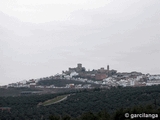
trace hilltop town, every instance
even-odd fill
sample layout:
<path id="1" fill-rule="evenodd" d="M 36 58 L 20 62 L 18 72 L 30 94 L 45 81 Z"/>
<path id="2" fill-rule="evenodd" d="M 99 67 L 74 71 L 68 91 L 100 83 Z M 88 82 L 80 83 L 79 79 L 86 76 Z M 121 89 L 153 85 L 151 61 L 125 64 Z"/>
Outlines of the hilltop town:
<path id="1" fill-rule="evenodd" d="M 116 70 L 110 70 L 109 65 L 108 65 L 106 69 L 104 68 L 102 68 L 95 70 L 94 69 L 90 71 L 90 70 L 87 71 L 85 67 L 81 66 L 83 65 L 79 63 L 75 68 L 69 68 L 68 70 L 64 71 L 63 70 L 61 74 L 57 74 L 53 76 L 36 79 L 26 80 L 21 81 L 16 83 L 12 83 L 5 86 L 1 86 L 1 88 L 11 88 L 9 87 L 16 88 L 59 88 L 79 88 L 77 89 L 84 88 L 94 88 L 93 85 L 95 84 L 102 88 L 107 88 L 120 86 L 125 87 L 134 87 L 149 86 L 156 85 L 160 84 L 160 75 L 157 75 L 143 74 L 140 72 L 135 72 L 137 71 L 131 72 L 123 72 L 121 73 Z M 56 80 L 60 80 L 69 81 L 65 86 L 57 86 L 53 84 L 47 85 L 39 85 L 38 83 L 41 81 L 45 81 L 48 80 L 52 81 Z M 72 81 L 77 81 L 82 83 L 84 84 L 77 84 Z"/>

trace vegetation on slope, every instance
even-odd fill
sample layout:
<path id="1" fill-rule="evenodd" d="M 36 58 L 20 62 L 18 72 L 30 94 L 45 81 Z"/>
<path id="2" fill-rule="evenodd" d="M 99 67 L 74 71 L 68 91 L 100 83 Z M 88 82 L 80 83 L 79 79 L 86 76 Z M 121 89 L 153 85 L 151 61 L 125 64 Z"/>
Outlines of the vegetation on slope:
<path id="1" fill-rule="evenodd" d="M 55 97 L 68 94 L 72 94 L 71 93 L 59 94 L 42 95 L 28 96 L 6 97 L 0 97 L 0 106 L 3 107 L 11 107 L 11 114 L 6 111 L 0 112 L 0 119 L 13 119 L 13 118 L 17 120 L 26 119 L 33 119 L 38 120 L 42 118 L 45 119 L 49 119 L 49 116 L 54 115 L 58 115 L 62 116 L 64 115 L 68 115 L 72 117 L 77 117 L 87 112 L 92 112 L 90 113 L 96 114 L 102 110 L 106 110 L 108 114 L 112 114 L 113 113 L 117 110 L 121 108 L 126 109 L 140 105 L 142 106 L 149 105 L 155 106 L 156 108 L 160 108 L 160 86 L 152 86 L 148 87 L 140 87 L 134 88 L 128 87 L 124 88 L 118 87 L 120 88 L 113 88 L 109 90 L 107 89 L 100 89 L 77 91 L 76 90 L 75 95 L 70 96 L 65 100 L 56 104 L 54 104 L 47 106 L 41 106 L 37 107 L 37 104 L 44 101 L 55 98 Z"/>
<path id="2" fill-rule="evenodd" d="M 82 114 L 79 116 L 75 118 L 68 115 L 52 115 L 48 118 L 51 120 L 134 120 L 132 119 L 137 120 L 141 119 L 146 120 L 159 120 L 160 108 L 157 108 L 153 105 L 147 105 L 143 106 L 138 106 L 127 108 L 128 109 L 121 108 L 115 111 L 111 114 L 104 110 L 101 111 L 96 113 L 91 112 L 87 112 Z"/>

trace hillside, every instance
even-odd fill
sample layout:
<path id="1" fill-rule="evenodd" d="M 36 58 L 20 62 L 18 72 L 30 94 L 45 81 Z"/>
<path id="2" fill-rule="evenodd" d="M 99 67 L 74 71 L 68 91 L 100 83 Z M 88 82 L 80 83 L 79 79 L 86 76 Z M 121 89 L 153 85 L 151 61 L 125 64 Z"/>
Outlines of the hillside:
<path id="1" fill-rule="evenodd" d="M 28 96 L 6 97 L 0 97 L 0 106 L 7 107 L 11 107 L 11 114 L 6 111 L 0 112 L 0 118 L 5 119 L 15 118 L 16 116 L 16 120 L 25 119 L 32 119 L 34 118 L 38 120 L 38 119 L 42 117 L 46 119 L 48 119 L 50 115 L 57 114 L 62 115 L 67 114 L 73 117 L 77 117 L 82 114 L 86 112 L 91 112 L 96 113 L 100 111 L 105 110 L 110 114 L 118 109 L 122 108 L 126 108 L 133 107 L 140 105 L 150 105 L 158 107 L 156 108 L 160 107 L 160 86 L 153 86 L 149 87 L 140 87 L 134 88 L 130 87 L 122 88 L 121 87 L 117 88 L 113 88 L 109 90 L 107 89 L 99 89 L 78 91 L 74 92 L 74 95 L 68 96 L 69 97 L 65 100 L 59 103 L 50 105 L 51 106 L 38 106 L 37 107 L 38 103 L 46 101 L 57 97 L 61 95 L 70 94 L 71 93 L 65 93 L 42 95 Z"/>
<path id="2" fill-rule="evenodd" d="M 84 85 L 87 84 L 91 84 L 92 87 L 100 87 L 100 85 L 96 85 L 98 84 L 84 82 L 72 80 L 58 79 L 48 79 L 46 80 L 42 80 L 37 83 L 37 85 L 47 86 L 52 85 L 56 86 L 57 87 L 65 87 L 67 83 L 68 84 L 73 84 L 77 85 L 80 84 Z"/>

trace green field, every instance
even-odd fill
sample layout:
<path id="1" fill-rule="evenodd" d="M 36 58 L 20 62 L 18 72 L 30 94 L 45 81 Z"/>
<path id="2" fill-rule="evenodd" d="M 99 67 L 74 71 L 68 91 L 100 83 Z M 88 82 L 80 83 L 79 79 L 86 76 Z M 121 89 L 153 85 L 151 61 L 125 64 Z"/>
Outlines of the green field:
<path id="1" fill-rule="evenodd" d="M 54 104 L 61 101 L 62 100 L 69 95 L 60 95 L 62 96 L 57 96 L 57 97 L 46 101 L 41 104 L 41 105 L 46 106 Z"/>

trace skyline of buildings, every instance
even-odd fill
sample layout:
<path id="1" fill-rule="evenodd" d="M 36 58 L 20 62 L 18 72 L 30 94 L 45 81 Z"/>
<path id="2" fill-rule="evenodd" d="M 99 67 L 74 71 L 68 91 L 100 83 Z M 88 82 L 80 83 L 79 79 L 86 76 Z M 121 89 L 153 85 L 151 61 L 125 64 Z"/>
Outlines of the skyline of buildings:
<path id="1" fill-rule="evenodd" d="M 156 75 L 144 74 L 140 72 L 132 71 L 134 72 L 117 72 L 117 70 L 113 70 L 112 68 L 111 71 L 108 64 L 106 69 L 102 67 L 101 68 L 96 70 L 97 69 L 89 70 L 87 71 L 85 67 L 84 68 L 80 62 L 79 64 L 78 62 L 77 67 L 71 68 L 69 66 L 68 70 L 64 71 L 63 70 L 61 74 L 58 74 L 48 77 L 41 78 L 37 79 L 25 80 L 15 83 L 8 84 L 8 86 L 21 87 L 26 87 L 35 88 L 37 85 L 38 81 L 45 80 L 63 79 L 66 80 L 72 80 L 84 82 L 95 84 L 99 84 L 103 86 L 105 85 L 108 86 L 124 86 L 122 87 L 131 86 L 145 86 L 156 85 L 160 84 L 160 75 Z M 54 88 L 57 86 L 52 85 L 50 86 L 46 87 L 48 88 Z M 39 88 L 43 88 L 45 87 L 40 87 L 39 85 Z M 72 87 L 74 86 L 73 84 Z M 78 84 L 77 86 L 79 86 Z"/>

